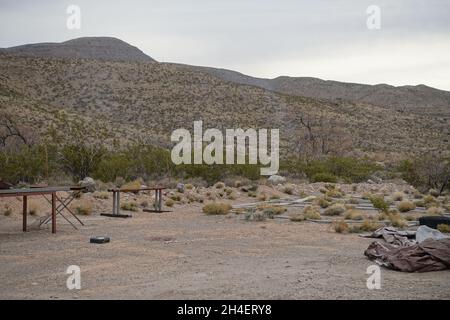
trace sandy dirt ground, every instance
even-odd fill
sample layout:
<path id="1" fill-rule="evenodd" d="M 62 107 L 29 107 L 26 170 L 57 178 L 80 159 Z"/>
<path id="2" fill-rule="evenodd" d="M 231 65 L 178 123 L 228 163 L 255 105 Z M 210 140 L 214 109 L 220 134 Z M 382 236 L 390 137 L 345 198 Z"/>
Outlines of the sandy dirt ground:
<path id="1" fill-rule="evenodd" d="M 81 217 L 86 225 L 76 230 L 58 217 L 58 234 L 51 234 L 49 225 L 40 229 L 33 227 L 26 233 L 21 232 L 21 217 L 17 214 L 8 217 L 0 216 L 0 299 L 450 299 L 450 271 L 411 274 L 381 269 L 382 282 L 380 290 L 369 290 L 366 285 L 367 277 L 366 268 L 373 264 L 362 254 L 372 240 L 361 238 L 354 234 L 338 234 L 331 230 L 329 225 L 278 219 L 255 222 L 244 221 L 242 215 L 208 216 L 202 213 L 202 204 L 175 205 L 171 212 L 161 213 L 133 212 L 133 217 L 129 219 L 108 218 L 99 215 L 100 211 L 108 208 L 110 200 L 101 200 L 106 208 L 96 207 L 93 215 Z M 81 269 L 81 290 L 69 290 L 65 284 L 69 275 L 65 272 L 70 265 L 78 265 Z M 112 241 L 107 244 L 91 244 L 88 239 L 92 236 L 110 236 Z M 31 216 L 30 225 L 34 222 Z"/>

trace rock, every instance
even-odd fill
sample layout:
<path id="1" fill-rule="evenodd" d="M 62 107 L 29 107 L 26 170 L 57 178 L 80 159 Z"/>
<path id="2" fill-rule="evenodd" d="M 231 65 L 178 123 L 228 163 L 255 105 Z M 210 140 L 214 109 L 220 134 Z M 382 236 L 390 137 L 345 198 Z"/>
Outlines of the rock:
<path id="1" fill-rule="evenodd" d="M 372 175 L 371 177 L 371 181 L 374 183 L 379 184 L 383 182 L 383 179 L 375 175 Z"/>
<path id="2" fill-rule="evenodd" d="M 185 185 L 182 183 L 178 183 L 176 186 L 176 190 L 181 193 L 184 193 L 185 191 Z"/>
<path id="3" fill-rule="evenodd" d="M 441 194 L 440 193 L 438 190 L 434 189 L 430 189 L 429 192 L 429 194 L 435 197 L 437 197 Z"/>
<path id="4" fill-rule="evenodd" d="M 278 175 L 273 175 L 268 178 L 268 182 L 275 185 L 276 184 L 283 184 L 286 180 L 287 179 L 283 177 Z"/>
<path id="5" fill-rule="evenodd" d="M 239 189 L 243 192 L 248 192 L 252 191 L 253 192 L 257 190 L 258 188 L 258 186 L 256 185 L 246 185 L 248 186 L 243 186 Z"/>
<path id="6" fill-rule="evenodd" d="M 78 185 L 81 187 L 85 188 L 85 192 L 94 192 L 96 188 L 95 180 L 89 177 L 85 177 L 84 179 L 78 182 Z"/>

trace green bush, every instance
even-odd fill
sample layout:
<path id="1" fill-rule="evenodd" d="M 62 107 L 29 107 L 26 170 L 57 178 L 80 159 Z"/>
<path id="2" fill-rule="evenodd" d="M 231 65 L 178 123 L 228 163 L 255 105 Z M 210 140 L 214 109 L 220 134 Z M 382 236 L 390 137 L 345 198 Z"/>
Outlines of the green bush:
<path id="1" fill-rule="evenodd" d="M 369 199 L 374 207 L 375 208 L 382 212 L 387 212 L 389 208 L 389 206 L 387 202 L 381 197 L 375 196 L 371 196 Z"/>
<path id="2" fill-rule="evenodd" d="M 317 181 L 334 182 L 339 179 L 341 179 L 347 182 L 361 182 L 366 180 L 376 171 L 381 170 L 381 167 L 371 160 L 364 158 L 360 159 L 351 157 L 326 157 L 316 160 L 312 160 L 291 157 L 291 158 L 281 161 L 280 165 L 280 169 L 291 174 L 300 175 L 305 175 L 312 181 Z"/>
<path id="3" fill-rule="evenodd" d="M 57 174 L 56 159 L 55 149 L 37 145 L 39 146 L 27 147 L 23 147 L 15 152 L 0 152 L 0 178 L 5 181 L 15 184 L 19 182 L 34 183 Z"/>
<path id="4" fill-rule="evenodd" d="M 334 175 L 330 173 L 322 172 L 323 173 L 318 173 L 313 175 L 311 179 L 312 182 L 327 182 L 336 183 L 337 181 L 337 177 Z"/>

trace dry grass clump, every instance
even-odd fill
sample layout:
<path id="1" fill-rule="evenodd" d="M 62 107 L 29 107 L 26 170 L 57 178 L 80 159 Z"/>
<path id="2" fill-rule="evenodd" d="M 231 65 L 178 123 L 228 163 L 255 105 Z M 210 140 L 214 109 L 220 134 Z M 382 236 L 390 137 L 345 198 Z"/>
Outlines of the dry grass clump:
<path id="1" fill-rule="evenodd" d="M 392 199 L 395 201 L 400 201 L 404 200 L 405 196 L 406 195 L 402 192 L 394 192 L 392 196 Z"/>
<path id="2" fill-rule="evenodd" d="M 341 220 L 333 222 L 332 226 L 335 231 L 335 232 L 340 233 L 348 233 L 350 229 L 348 225 L 345 221 Z"/>
<path id="3" fill-rule="evenodd" d="M 261 211 L 269 211 L 274 215 L 279 215 L 287 211 L 287 210 L 285 207 L 281 206 L 277 206 L 269 204 L 258 205 L 257 209 Z"/>
<path id="4" fill-rule="evenodd" d="M 297 222 L 301 222 L 306 220 L 305 216 L 303 215 L 305 214 L 299 213 L 294 213 L 289 216 L 290 221 Z"/>
<path id="5" fill-rule="evenodd" d="M 322 219 L 321 218 L 320 211 L 318 207 L 314 206 L 306 206 L 303 211 L 303 215 L 305 219 L 318 220 Z"/>
<path id="6" fill-rule="evenodd" d="M 340 215 L 346 211 L 346 209 L 344 205 L 339 203 L 337 203 L 330 206 L 324 211 L 324 215 L 331 216 L 336 216 Z"/>
<path id="7" fill-rule="evenodd" d="M 235 193 L 233 192 L 227 196 L 227 199 L 232 200 L 236 200 L 237 197 Z"/>
<path id="8" fill-rule="evenodd" d="M 382 227 L 382 224 L 376 222 L 371 220 L 365 219 L 359 227 L 360 230 L 365 232 L 374 231 Z"/>
<path id="9" fill-rule="evenodd" d="M 417 207 L 425 207 L 425 203 L 424 200 L 420 199 L 419 200 L 415 200 L 414 203 L 416 206 Z"/>
<path id="10" fill-rule="evenodd" d="M 259 194 L 257 198 L 259 199 L 257 200 L 264 201 L 267 199 L 267 195 L 263 192 Z"/>
<path id="11" fill-rule="evenodd" d="M 204 198 L 200 194 L 192 192 L 190 192 L 186 194 L 186 199 L 187 199 L 189 203 L 195 202 L 202 203 L 204 202 Z"/>
<path id="12" fill-rule="evenodd" d="M 87 200 L 79 200 L 72 206 L 72 210 L 75 214 L 82 215 L 91 215 L 93 211 L 93 204 L 91 201 Z"/>
<path id="13" fill-rule="evenodd" d="M 223 215 L 228 214 L 232 207 L 231 205 L 224 203 L 213 202 L 205 205 L 202 210 L 205 214 L 210 215 Z"/>
<path id="14" fill-rule="evenodd" d="M 349 209 L 351 210 L 347 210 L 344 214 L 344 218 L 347 220 L 364 220 L 365 216 L 364 212 L 360 210 L 354 209 Z"/>
<path id="15" fill-rule="evenodd" d="M 441 232 L 446 233 L 450 233 L 450 225 L 444 224 L 440 224 L 438 225 L 437 226 L 437 230 L 439 230 Z"/>
<path id="16" fill-rule="evenodd" d="M 194 186 L 193 184 L 189 184 L 189 183 L 185 185 L 185 187 L 187 190 L 191 190 L 195 187 Z"/>
<path id="17" fill-rule="evenodd" d="M 401 212 L 407 212 L 415 209 L 416 207 L 415 203 L 411 201 L 405 200 L 403 201 L 402 201 L 397 205 L 397 209 Z"/>
<path id="18" fill-rule="evenodd" d="M 225 183 L 221 182 L 217 182 L 215 185 L 215 188 L 218 189 L 223 189 L 225 187 Z"/>
<path id="19" fill-rule="evenodd" d="M 392 226 L 400 228 L 403 228 L 407 226 L 407 219 L 400 214 L 397 210 L 393 209 L 388 211 L 390 212 L 383 212 L 379 214 L 378 220 L 381 221 L 386 221 L 386 220 L 390 222 Z"/>
<path id="20" fill-rule="evenodd" d="M 327 197 L 334 198 L 342 198 L 344 194 L 343 193 L 343 192 L 338 189 L 331 189 L 329 190 L 325 193 Z"/>
<path id="21" fill-rule="evenodd" d="M 423 198 L 423 201 L 425 205 L 425 207 L 428 207 L 435 206 L 436 202 L 437 204 L 437 199 L 431 195 L 428 195 Z"/>
<path id="22" fill-rule="evenodd" d="M 426 212 L 427 215 L 433 215 L 431 216 L 442 215 L 444 213 L 444 209 L 439 207 L 431 207 L 427 209 Z"/>
<path id="23" fill-rule="evenodd" d="M 135 212 L 138 211 L 138 207 L 137 203 L 133 202 L 125 202 L 121 204 L 121 209 L 127 211 L 131 211 Z"/>
<path id="24" fill-rule="evenodd" d="M 97 191 L 93 193 L 93 197 L 97 199 L 101 199 L 106 200 L 110 198 L 110 194 L 108 192 L 104 191 Z"/>
<path id="25" fill-rule="evenodd" d="M 245 220 L 248 221 L 264 221 L 268 218 L 273 219 L 273 215 L 270 212 L 266 211 L 257 211 L 251 210 L 253 211 L 247 211 L 245 214 Z"/>
<path id="26" fill-rule="evenodd" d="M 353 197 L 349 199 L 348 198 L 347 203 L 352 204 L 358 204 L 360 203 L 359 199 L 355 198 L 354 199 Z"/>
<path id="27" fill-rule="evenodd" d="M 367 219 L 360 224 L 361 225 L 356 225 L 349 227 L 348 232 L 353 233 L 367 232 L 371 232 L 376 230 L 383 226 L 382 225 L 374 221 Z"/>
<path id="28" fill-rule="evenodd" d="M 7 204 L 5 204 L 3 210 L 2 209 L 2 214 L 5 216 L 11 216 L 13 212 L 11 207 Z"/>
<path id="29" fill-rule="evenodd" d="M 38 214 L 39 208 L 38 204 L 35 202 L 30 201 L 30 203 L 28 205 L 28 214 L 32 216 L 34 216 Z"/>
<path id="30" fill-rule="evenodd" d="M 124 184 L 120 187 L 120 189 L 125 190 L 136 190 L 140 189 L 142 184 L 141 180 L 138 179 Z"/>
<path id="31" fill-rule="evenodd" d="M 178 194 L 173 194 L 168 197 L 175 202 L 177 202 L 181 201 L 181 196 Z"/>
<path id="32" fill-rule="evenodd" d="M 284 193 L 291 195 L 293 195 L 295 189 L 294 188 L 292 185 L 288 184 L 289 185 L 285 185 L 282 191 Z"/>
<path id="33" fill-rule="evenodd" d="M 173 207 L 175 203 L 176 202 L 172 199 L 170 198 L 165 201 L 165 206 L 169 207 Z"/>
<path id="34" fill-rule="evenodd" d="M 404 217 L 399 214 L 390 214 L 389 217 L 388 217 L 393 227 L 403 228 L 407 226 L 407 221 Z"/>
<path id="35" fill-rule="evenodd" d="M 315 204 L 321 207 L 322 208 L 326 208 L 330 206 L 331 204 L 330 202 L 323 197 L 319 197 L 314 200 L 314 204 Z"/>

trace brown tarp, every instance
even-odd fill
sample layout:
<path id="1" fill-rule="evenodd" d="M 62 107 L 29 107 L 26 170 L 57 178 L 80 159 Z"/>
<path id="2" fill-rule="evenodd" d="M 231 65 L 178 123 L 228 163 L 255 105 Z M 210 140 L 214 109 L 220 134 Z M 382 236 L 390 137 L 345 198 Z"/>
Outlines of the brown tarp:
<path id="1" fill-rule="evenodd" d="M 371 243 L 364 253 L 368 258 L 377 262 L 391 269 L 407 272 L 425 272 L 442 270 L 446 269 L 450 269 L 450 239 L 443 239 L 437 240 L 430 238 L 417 245 L 403 246 L 399 247 L 388 243 L 375 242 Z"/>

